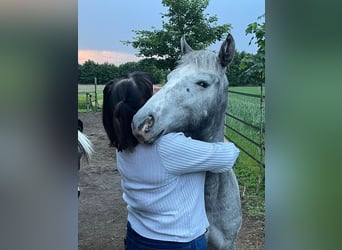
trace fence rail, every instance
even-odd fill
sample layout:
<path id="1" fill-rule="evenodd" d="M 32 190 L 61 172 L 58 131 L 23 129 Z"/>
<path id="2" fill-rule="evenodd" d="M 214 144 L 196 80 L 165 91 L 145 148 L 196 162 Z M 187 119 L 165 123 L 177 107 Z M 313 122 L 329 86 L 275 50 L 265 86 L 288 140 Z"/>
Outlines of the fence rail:
<path id="1" fill-rule="evenodd" d="M 260 156 L 258 160 L 256 157 L 252 156 L 252 154 L 246 151 L 241 145 L 237 145 L 241 149 L 249 156 L 264 167 L 265 167 L 263 160 L 264 153 L 265 149 L 264 140 L 265 128 L 263 123 L 264 113 L 264 104 L 265 96 L 263 93 L 263 86 L 261 86 L 260 89 L 260 94 L 256 94 L 241 92 L 240 91 L 228 90 L 228 94 L 230 93 L 239 95 L 246 96 L 253 98 L 258 98 L 259 100 L 259 112 L 260 110 L 259 118 L 259 122 L 258 126 L 242 119 L 228 112 L 226 112 L 226 116 L 227 116 L 251 128 L 256 131 L 259 135 L 259 142 L 257 142 L 253 139 L 244 134 L 242 131 L 240 131 L 226 123 L 225 122 L 225 127 L 229 129 L 241 137 L 250 142 L 259 148 L 260 152 Z M 227 135 L 225 135 L 227 139 L 232 140 L 232 138 Z"/>
<path id="2" fill-rule="evenodd" d="M 257 131 L 261 130 L 260 129 L 260 127 L 254 125 L 239 118 L 227 112 L 226 111 L 226 115 L 246 125 L 256 130 Z M 263 130 L 264 133 L 264 128 L 262 128 Z"/>
<path id="3" fill-rule="evenodd" d="M 228 92 L 231 93 L 239 94 L 242 95 L 254 97 L 261 98 L 263 98 L 264 100 L 265 96 L 266 95 L 260 94 L 261 95 L 255 94 L 254 94 L 242 92 L 229 90 Z"/>
<path id="4" fill-rule="evenodd" d="M 226 127 L 230 129 L 235 132 L 235 133 L 239 135 L 248 141 L 252 143 L 258 147 L 262 147 L 262 145 L 260 143 L 256 142 L 252 139 L 240 132 L 234 128 L 226 124 L 225 123 L 225 127 Z"/>
<path id="5" fill-rule="evenodd" d="M 264 156 L 265 152 L 265 143 L 264 136 L 265 132 L 264 117 L 264 106 L 265 96 L 263 93 L 263 85 L 260 88 L 260 94 L 255 94 L 242 92 L 231 90 L 228 91 L 228 95 L 233 94 L 259 99 L 259 117 L 258 121 L 253 124 L 243 118 L 241 118 L 236 115 L 226 111 L 226 117 L 244 125 L 252 129 L 254 135 L 257 135 L 258 139 L 252 138 L 246 134 L 245 127 L 239 129 L 239 126 L 234 127 L 229 124 L 225 123 L 226 130 L 225 137 L 230 141 L 231 141 L 243 152 L 251 159 L 256 162 L 259 167 L 258 181 L 256 189 L 257 194 L 259 192 L 260 186 L 264 177 L 263 171 L 265 168 Z M 248 150 L 252 148 L 241 145 L 246 143 L 245 142 L 251 143 L 251 145 L 257 149 L 258 153 L 254 154 Z M 229 136 L 227 130 L 230 131 Z"/>

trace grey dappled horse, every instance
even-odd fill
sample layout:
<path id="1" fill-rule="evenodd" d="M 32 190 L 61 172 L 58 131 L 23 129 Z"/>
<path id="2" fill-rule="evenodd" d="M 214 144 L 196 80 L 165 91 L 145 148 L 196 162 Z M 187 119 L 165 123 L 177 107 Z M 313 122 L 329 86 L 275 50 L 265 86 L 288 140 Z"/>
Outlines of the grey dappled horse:
<path id="1" fill-rule="evenodd" d="M 188 45 L 183 35 L 181 42 L 182 56 L 178 65 L 167 77 L 167 82 L 136 114 L 133 119 L 132 126 L 133 132 L 139 140 L 148 143 L 154 142 L 160 135 L 172 132 L 184 132 L 187 136 L 207 142 L 219 142 L 224 140 L 224 132 L 225 112 L 227 104 L 228 82 L 225 72 L 227 66 L 233 59 L 235 48 L 233 37 L 229 34 L 221 46 L 219 54 L 205 50 L 194 50 Z M 208 249 L 235 249 L 237 236 L 242 220 L 240 197 L 237 180 L 233 170 L 218 174 L 206 172 L 205 195 L 206 212 L 210 225 L 207 233 Z"/>

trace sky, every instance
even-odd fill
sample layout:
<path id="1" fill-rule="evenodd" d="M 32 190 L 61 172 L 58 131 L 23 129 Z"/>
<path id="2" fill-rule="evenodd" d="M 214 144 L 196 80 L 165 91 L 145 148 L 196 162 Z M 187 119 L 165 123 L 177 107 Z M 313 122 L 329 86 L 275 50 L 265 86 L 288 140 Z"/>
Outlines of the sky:
<path id="1" fill-rule="evenodd" d="M 134 55 L 139 51 L 129 46 L 125 45 L 120 41 L 127 40 L 132 41 L 135 34 L 132 30 L 152 30 L 151 26 L 161 30 L 162 24 L 161 13 L 167 13 L 167 9 L 162 5 L 161 0 L 78 0 L 78 60 L 81 65 L 87 60 L 91 60 L 101 64 L 105 62 L 117 65 L 130 61 L 136 61 L 140 59 Z M 252 35 L 246 35 L 245 30 L 248 24 L 257 21 L 257 17 L 265 13 L 265 0 L 210 0 L 208 7 L 204 12 L 218 17 L 217 25 L 228 24 L 232 25 L 231 33 L 235 40 L 237 50 L 253 53 L 257 52 L 257 47 L 254 43 L 248 45 Z M 208 48 L 209 49 L 218 51 L 222 42 L 221 40 Z"/>

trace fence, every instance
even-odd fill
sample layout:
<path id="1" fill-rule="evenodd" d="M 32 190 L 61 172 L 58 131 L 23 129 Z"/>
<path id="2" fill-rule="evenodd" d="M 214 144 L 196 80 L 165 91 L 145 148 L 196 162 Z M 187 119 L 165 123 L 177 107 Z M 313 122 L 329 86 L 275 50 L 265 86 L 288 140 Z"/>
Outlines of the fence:
<path id="1" fill-rule="evenodd" d="M 88 112 L 92 111 L 94 112 L 101 111 L 102 109 L 103 91 L 104 85 L 101 85 L 97 84 L 97 80 L 98 79 L 94 78 L 94 84 L 80 85 L 78 85 L 78 111 L 81 112 Z"/>
<path id="2" fill-rule="evenodd" d="M 255 94 L 229 90 L 228 93 L 228 110 L 226 113 L 226 121 L 225 125 L 226 129 L 225 136 L 228 140 L 233 142 L 236 146 L 259 166 L 258 182 L 256 188 L 256 193 L 258 193 L 262 182 L 264 178 L 264 173 L 265 163 L 264 159 L 265 155 L 265 142 L 264 138 L 265 132 L 265 119 L 264 115 L 265 111 L 265 100 L 264 87 L 261 85 L 259 94 L 255 93 Z M 230 103 L 230 99 L 232 99 L 233 95 L 236 95 L 254 99 L 253 102 L 243 99 L 244 106 L 237 108 L 238 104 L 236 103 Z M 254 106 L 253 110 L 249 109 L 246 105 L 248 103 L 253 103 Z M 240 109 L 248 109 L 244 112 Z"/>

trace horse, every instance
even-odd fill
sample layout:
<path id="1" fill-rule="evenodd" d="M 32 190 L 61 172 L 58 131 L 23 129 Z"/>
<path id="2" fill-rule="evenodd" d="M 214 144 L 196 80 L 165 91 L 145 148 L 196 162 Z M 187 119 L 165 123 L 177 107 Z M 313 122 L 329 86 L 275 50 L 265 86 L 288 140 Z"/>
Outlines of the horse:
<path id="1" fill-rule="evenodd" d="M 90 160 L 93 153 L 94 152 L 92 143 L 89 139 L 83 132 L 83 123 L 79 118 L 78 120 L 78 170 L 80 170 L 81 159 L 83 155 L 85 156 L 88 163 L 89 163 Z M 78 189 L 78 198 L 80 194 L 79 186 Z"/>
<path id="2" fill-rule="evenodd" d="M 228 80 L 226 76 L 226 67 L 234 59 L 235 43 L 232 35 L 228 34 L 221 46 L 218 54 L 208 50 L 193 50 L 185 40 L 185 35 L 181 39 L 181 49 L 182 55 L 175 69 L 168 74 L 167 81 L 163 87 L 149 99 L 133 118 L 132 125 L 133 134 L 141 141 L 145 143 L 152 143 L 162 135 L 171 132 L 182 132 L 187 136 L 207 142 L 224 142 L 224 132 L 225 114 L 228 98 Z M 237 236 L 242 223 L 242 218 L 240 194 L 237 180 L 233 170 L 223 173 L 206 172 L 205 191 L 205 200 L 206 212 L 210 225 L 206 234 L 209 249 L 221 250 L 236 249 Z"/>

